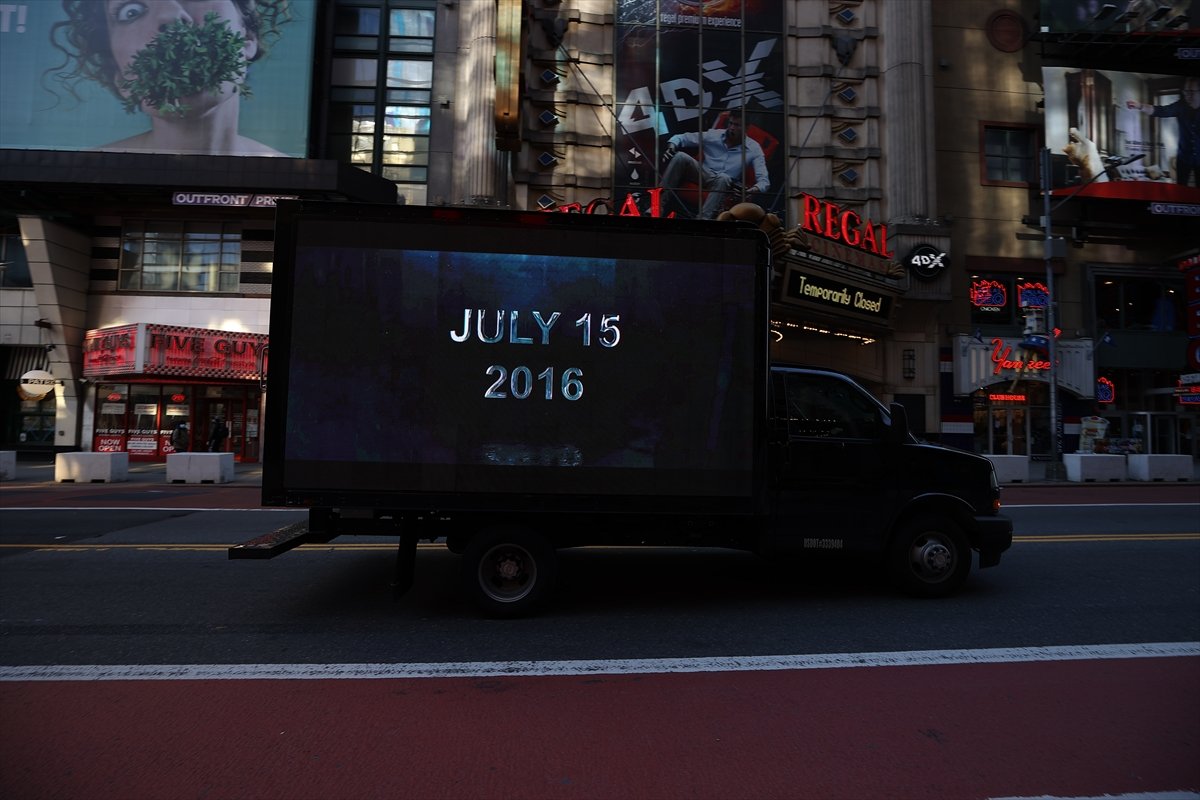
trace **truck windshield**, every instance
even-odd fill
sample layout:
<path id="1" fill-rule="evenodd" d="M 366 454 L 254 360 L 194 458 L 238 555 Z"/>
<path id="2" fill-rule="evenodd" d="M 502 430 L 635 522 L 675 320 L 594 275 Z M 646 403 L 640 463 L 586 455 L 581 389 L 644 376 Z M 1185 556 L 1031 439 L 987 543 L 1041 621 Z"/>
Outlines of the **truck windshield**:
<path id="1" fill-rule="evenodd" d="M 826 438 L 881 439 L 885 433 L 884 410 L 874 399 L 851 383 L 830 375 L 793 372 L 776 373 L 776 409 L 786 409 L 788 437 Z"/>

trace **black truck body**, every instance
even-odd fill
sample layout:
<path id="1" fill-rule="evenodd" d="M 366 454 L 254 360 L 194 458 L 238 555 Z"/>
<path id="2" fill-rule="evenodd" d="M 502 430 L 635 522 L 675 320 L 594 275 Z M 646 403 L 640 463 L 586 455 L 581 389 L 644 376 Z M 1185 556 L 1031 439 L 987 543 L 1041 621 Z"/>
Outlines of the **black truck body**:
<path id="1" fill-rule="evenodd" d="M 464 556 L 464 584 L 486 614 L 509 617 L 534 610 L 553 585 L 556 549 L 592 545 L 676 545 L 729 547 L 778 556 L 840 553 L 885 566 L 900 588 L 927 597 L 951 593 L 967 578 L 975 549 L 981 566 L 994 566 L 1011 543 L 1012 523 L 999 513 L 999 487 L 989 461 L 976 455 L 915 441 L 901 406 L 884 407 L 846 375 L 824 369 L 770 364 L 767 353 L 772 258 L 766 236 L 748 224 L 446 208 L 391 207 L 283 201 L 277 213 L 263 475 L 263 504 L 309 508 L 309 522 L 230 549 L 231 558 L 267 558 L 299 544 L 350 534 L 399 535 L 397 586 L 410 585 L 417 540 L 438 540 Z"/>

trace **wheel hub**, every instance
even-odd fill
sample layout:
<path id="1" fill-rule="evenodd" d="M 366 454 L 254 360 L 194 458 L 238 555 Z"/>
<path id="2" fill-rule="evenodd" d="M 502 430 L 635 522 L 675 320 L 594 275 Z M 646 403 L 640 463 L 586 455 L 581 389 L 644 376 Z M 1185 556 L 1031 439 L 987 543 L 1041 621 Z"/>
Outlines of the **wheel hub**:
<path id="1" fill-rule="evenodd" d="M 940 542 L 932 541 L 923 544 L 919 549 L 917 556 L 917 563 L 925 574 L 933 576 L 942 575 L 949 571 L 953 562 L 953 555 L 949 548 Z"/>
<path id="2" fill-rule="evenodd" d="M 497 564 L 497 572 L 500 577 L 505 580 L 511 580 L 516 578 L 521 572 L 521 566 L 517 559 L 509 557 L 502 560 Z"/>

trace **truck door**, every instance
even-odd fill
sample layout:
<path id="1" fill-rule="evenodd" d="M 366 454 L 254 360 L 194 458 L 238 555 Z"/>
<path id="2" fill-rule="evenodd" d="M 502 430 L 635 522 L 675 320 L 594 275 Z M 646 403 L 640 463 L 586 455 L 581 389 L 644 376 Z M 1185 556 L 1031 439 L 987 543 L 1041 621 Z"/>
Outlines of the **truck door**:
<path id="1" fill-rule="evenodd" d="M 882 545 L 882 534 L 895 501 L 890 479 L 897 450 L 885 443 L 884 409 L 856 385 L 831 374 L 781 371 L 772 374 L 772 405 L 777 445 L 783 449 L 772 459 L 775 514 L 772 522 L 774 545 L 780 552 L 874 550 Z"/>

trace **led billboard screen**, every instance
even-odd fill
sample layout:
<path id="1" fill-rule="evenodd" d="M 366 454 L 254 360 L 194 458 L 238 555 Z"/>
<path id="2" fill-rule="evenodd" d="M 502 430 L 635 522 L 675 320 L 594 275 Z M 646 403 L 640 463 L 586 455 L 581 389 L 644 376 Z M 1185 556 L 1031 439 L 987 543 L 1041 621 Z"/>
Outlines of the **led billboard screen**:
<path id="1" fill-rule="evenodd" d="M 782 215 L 785 197 L 784 96 L 785 63 L 782 4 L 774 0 L 618 0 L 615 62 L 618 122 L 614 152 L 614 182 L 617 208 L 631 195 L 642 209 L 650 202 L 648 190 L 662 187 L 663 212 L 683 217 L 712 218 L 742 197 L 742 187 L 752 192 L 746 199 Z"/>
<path id="2" fill-rule="evenodd" d="M 1045 100 L 1046 140 L 1051 151 L 1052 183 L 1057 194 L 1064 195 L 1077 189 L 1084 196 L 1166 203 L 1200 203 L 1200 78 L 1103 70 L 1053 67 L 1043 69 Z"/>
<path id="3" fill-rule="evenodd" d="M 1102 0 L 1041 0 L 1039 23 L 1044 32 L 1057 34 L 1072 33 L 1143 35 L 1189 33 L 1194 34 L 1200 31 L 1200 19 L 1189 13 L 1189 2 L 1170 2 L 1166 0 L 1113 0 L 1109 2 Z"/>
<path id="4" fill-rule="evenodd" d="M 677 222 L 605 217 L 590 220 L 574 215 L 536 215 L 540 226 L 532 229 L 507 216 L 493 224 L 475 224 L 469 215 L 453 226 L 441 225 L 417 208 L 394 210 L 379 219 L 296 218 L 294 251 L 276 264 L 271 326 L 273 351 L 268 418 L 277 420 L 282 452 L 268 454 L 264 486 L 348 492 L 477 494 L 515 492 L 534 497 L 671 496 L 690 500 L 751 496 L 753 490 L 756 422 L 765 396 L 759 382 L 765 358 L 766 272 L 761 238 L 737 226 L 717 234 L 665 235 Z"/>
<path id="5" fill-rule="evenodd" d="M 316 0 L 216 0 L 204 4 L 156 0 L 117 3 L 110 0 L 38 0 L 0 5 L 0 72 L 4 77 L 4 109 L 0 119 L 0 148 L 230 155 L 306 157 Z"/>

